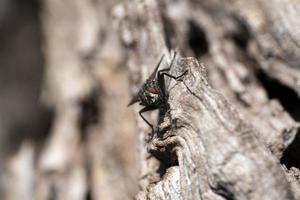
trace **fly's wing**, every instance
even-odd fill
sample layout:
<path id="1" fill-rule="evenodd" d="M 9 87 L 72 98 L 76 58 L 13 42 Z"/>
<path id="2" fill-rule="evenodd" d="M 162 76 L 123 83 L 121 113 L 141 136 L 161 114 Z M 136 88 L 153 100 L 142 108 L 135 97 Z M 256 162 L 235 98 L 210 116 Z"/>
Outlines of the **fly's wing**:
<path id="1" fill-rule="evenodd" d="M 151 80 L 155 79 L 157 71 L 162 61 L 163 61 L 164 55 L 163 55 L 160 60 L 159 62 L 150 76 L 147 80 Z"/>
<path id="2" fill-rule="evenodd" d="M 134 96 L 133 97 L 130 102 L 129 101 L 128 107 L 135 103 L 140 101 L 138 94 Z"/>

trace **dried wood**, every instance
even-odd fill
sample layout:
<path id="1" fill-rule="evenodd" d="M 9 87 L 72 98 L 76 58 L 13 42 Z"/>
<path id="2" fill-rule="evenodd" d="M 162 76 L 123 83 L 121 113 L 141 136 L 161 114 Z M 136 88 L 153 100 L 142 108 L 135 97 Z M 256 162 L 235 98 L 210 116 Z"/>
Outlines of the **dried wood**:
<path id="1" fill-rule="evenodd" d="M 277 0 L 264 1 L 218 0 L 207 1 L 191 0 L 140 0 L 124 1 L 117 5 L 117 1 L 89 0 L 42 0 L 41 18 L 43 35 L 43 47 L 46 67 L 41 101 L 55 113 L 48 137 L 38 144 L 29 138 L 21 142 L 20 148 L 8 155 L 4 163 L 0 163 L 0 172 L 4 168 L 1 183 L 0 198 L 11 200 L 18 199 L 106 199 L 119 200 L 136 198 L 157 200 L 198 199 L 218 200 L 229 199 L 300 199 L 300 165 L 284 163 L 288 152 L 293 151 L 296 158 L 298 150 L 292 150 L 299 142 L 299 115 L 292 113 L 280 100 L 270 98 L 259 74 L 273 79 L 300 95 L 299 79 L 299 1 Z M 169 73 L 175 76 L 187 72 L 181 80 L 166 79 L 167 102 L 158 110 L 144 115 L 155 127 L 154 135 L 138 113 L 142 106 L 135 105 L 132 110 L 126 107 L 131 95 L 135 95 L 160 59 L 164 55 L 160 69 L 168 67 L 176 50 L 178 56 Z"/>
<path id="2" fill-rule="evenodd" d="M 180 59 L 173 69 L 172 74 L 178 75 L 188 68 L 189 73 L 182 83 L 178 83 L 168 88 L 169 96 L 168 104 L 170 108 L 165 117 L 160 116 L 157 132 L 151 141 L 147 144 L 145 136 L 149 131 L 143 121 L 139 119 L 141 149 L 148 147 L 148 152 L 141 150 L 141 191 L 137 198 L 142 199 L 271 199 L 294 199 L 297 195 L 292 193 L 284 172 L 275 156 L 280 159 L 284 150 L 289 146 L 295 137 L 299 126 L 282 107 L 278 101 L 269 99 L 266 92 L 255 76 L 255 68 L 259 62 L 248 53 L 233 44 L 232 38 L 241 27 L 237 20 L 229 10 L 214 15 L 213 6 L 223 5 L 215 2 L 207 5 L 190 1 L 160 3 L 153 1 L 134 1 L 119 7 L 116 14 L 120 19 L 120 33 L 129 55 L 127 62 L 128 67 L 131 72 L 133 95 L 146 78 L 145 73 L 150 74 L 161 54 L 167 54 L 166 49 L 179 46 L 183 54 L 197 53 L 192 47 L 186 44 L 188 40 L 188 27 L 194 26 L 207 34 L 206 42 L 210 45 L 209 54 L 202 57 L 208 69 L 208 74 L 195 59 L 187 58 Z M 219 90 L 229 99 L 231 104 L 221 95 L 210 87 L 210 84 Z M 156 116 L 152 115 L 152 121 L 155 122 Z M 161 68 L 167 67 L 164 63 Z"/>

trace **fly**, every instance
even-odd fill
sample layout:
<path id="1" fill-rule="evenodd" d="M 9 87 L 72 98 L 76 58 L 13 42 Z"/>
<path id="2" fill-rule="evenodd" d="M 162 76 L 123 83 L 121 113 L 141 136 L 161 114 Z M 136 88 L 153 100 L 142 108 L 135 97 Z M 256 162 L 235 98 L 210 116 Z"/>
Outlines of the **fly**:
<path id="1" fill-rule="evenodd" d="M 142 86 L 138 93 L 134 96 L 128 105 L 129 106 L 130 106 L 135 103 L 139 102 L 141 106 L 145 106 L 139 112 L 139 114 L 143 120 L 145 122 L 151 127 L 152 131 L 152 133 L 154 133 L 154 129 L 152 124 L 148 121 L 146 119 L 142 114 L 142 113 L 160 108 L 166 101 L 165 85 L 164 80 L 164 76 L 167 76 L 175 80 L 179 80 L 181 78 L 185 75 L 187 71 L 186 71 L 182 74 L 180 76 L 176 77 L 168 73 L 167 73 L 171 68 L 176 57 L 176 51 L 168 68 L 162 69 L 158 71 L 158 69 L 163 60 L 164 56 L 164 54 L 161 58 L 154 70 L 154 71 Z"/>

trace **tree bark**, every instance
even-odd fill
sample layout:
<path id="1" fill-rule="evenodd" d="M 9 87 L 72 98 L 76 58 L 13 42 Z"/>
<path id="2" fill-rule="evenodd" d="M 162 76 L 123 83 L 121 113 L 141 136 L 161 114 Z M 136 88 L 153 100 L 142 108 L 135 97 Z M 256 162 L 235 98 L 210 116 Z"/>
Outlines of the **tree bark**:
<path id="1" fill-rule="evenodd" d="M 199 58 L 207 67 L 207 71 L 196 59 L 179 57 L 170 73 L 176 76 L 188 69 L 188 73 L 184 78 L 183 82 L 172 82 L 167 89 L 169 96 L 167 103 L 170 109 L 165 113 L 159 115 L 158 127 L 151 141 L 144 140 L 149 131 L 143 121 L 139 120 L 141 149 L 147 147 L 148 151 L 141 151 L 141 190 L 137 197 L 139 199 L 299 199 L 299 183 L 295 178 L 291 180 L 287 169 L 283 170 L 279 162 L 285 149 L 289 146 L 294 139 L 299 127 L 298 123 L 292 119 L 277 100 L 269 99 L 266 90 L 257 78 L 257 72 L 261 67 L 271 77 L 275 78 L 288 86 L 292 85 L 290 81 L 295 79 L 291 76 L 286 76 L 286 81 L 272 74 L 271 70 L 266 70 L 266 58 L 262 57 L 266 49 L 262 48 L 259 38 L 264 34 L 270 34 L 270 38 L 276 36 L 267 30 L 263 33 L 250 23 L 255 23 L 239 13 L 246 12 L 247 6 L 239 1 L 179 1 L 166 1 L 162 2 L 152 1 L 132 1 L 118 8 L 115 13 L 120 19 L 120 32 L 128 54 L 127 65 L 131 75 L 132 94 L 135 94 L 146 78 L 145 74 L 150 74 L 158 61 L 159 57 L 164 54 L 169 58 L 160 68 L 166 67 L 170 61 L 170 50 L 175 48 L 183 55 L 193 55 Z M 258 7 L 260 1 L 249 3 L 256 8 L 250 12 L 263 12 L 266 7 Z M 292 63 L 286 62 L 287 69 L 280 69 L 288 72 L 292 67 Z M 258 16 L 259 20 L 265 21 L 270 20 Z M 211 86 L 220 91 L 222 94 L 211 88 Z M 156 117 L 151 116 L 154 123 Z M 287 177 L 292 184 L 288 184 Z M 278 6 L 275 1 L 273 6 Z M 292 87 L 297 93 L 297 88 Z M 274 47 L 273 51 L 279 49 Z"/>
<path id="2" fill-rule="evenodd" d="M 193 0 L 147 0 L 115 1 L 93 0 L 42 0 L 40 15 L 45 71 L 41 94 L 40 101 L 54 114 L 51 125 L 38 142 L 31 134 L 21 139 L 19 147 L 10 152 L 6 148 L 8 141 L 2 134 L 4 128 L 0 127 L 0 137 L 7 159 L 1 159 L 0 168 L 2 172 L 0 198 L 9 200 L 20 199 L 113 199 L 149 199 L 158 200 L 201 199 L 205 200 L 246 199 L 260 200 L 269 199 L 300 199 L 300 141 L 299 130 L 300 110 L 299 33 L 300 0 L 272 0 L 268 1 L 214 0 L 205 1 Z M 179 81 L 165 77 L 167 99 L 157 111 L 147 112 L 144 116 L 155 126 L 154 134 L 138 114 L 142 106 L 134 105 L 132 109 L 126 108 L 131 96 L 135 95 L 152 72 L 160 58 L 164 57 L 159 69 L 169 67 L 175 51 L 177 55 L 169 73 L 174 76 L 185 74 Z M 25 122 L 38 118 L 31 114 Z M 30 107 L 20 111 L 31 110 L 35 109 Z M 6 124 L 15 124 L 7 119 Z M 24 128 L 24 132 L 33 130 Z"/>

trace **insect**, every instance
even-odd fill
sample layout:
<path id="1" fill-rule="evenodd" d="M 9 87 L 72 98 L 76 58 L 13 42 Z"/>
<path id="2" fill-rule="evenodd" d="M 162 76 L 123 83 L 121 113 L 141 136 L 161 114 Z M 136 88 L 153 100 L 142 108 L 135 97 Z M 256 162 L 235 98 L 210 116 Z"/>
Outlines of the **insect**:
<path id="1" fill-rule="evenodd" d="M 187 71 L 184 72 L 184 73 L 177 77 L 167 73 L 171 68 L 176 57 L 176 52 L 175 52 L 173 57 L 171 63 L 168 68 L 162 69 L 158 71 L 158 69 L 163 60 L 164 56 L 165 55 L 163 55 L 155 68 L 153 72 L 143 85 L 139 91 L 132 99 L 128 105 L 129 106 L 130 106 L 135 103 L 140 102 L 140 105 L 145 106 L 145 107 L 140 110 L 139 114 L 143 120 L 144 121 L 151 127 L 152 131 L 152 133 L 154 133 L 154 129 L 152 124 L 148 121 L 146 119 L 142 114 L 142 113 L 160 108 L 166 101 L 165 85 L 164 80 L 164 76 L 167 76 L 175 80 L 179 80 Z"/>

